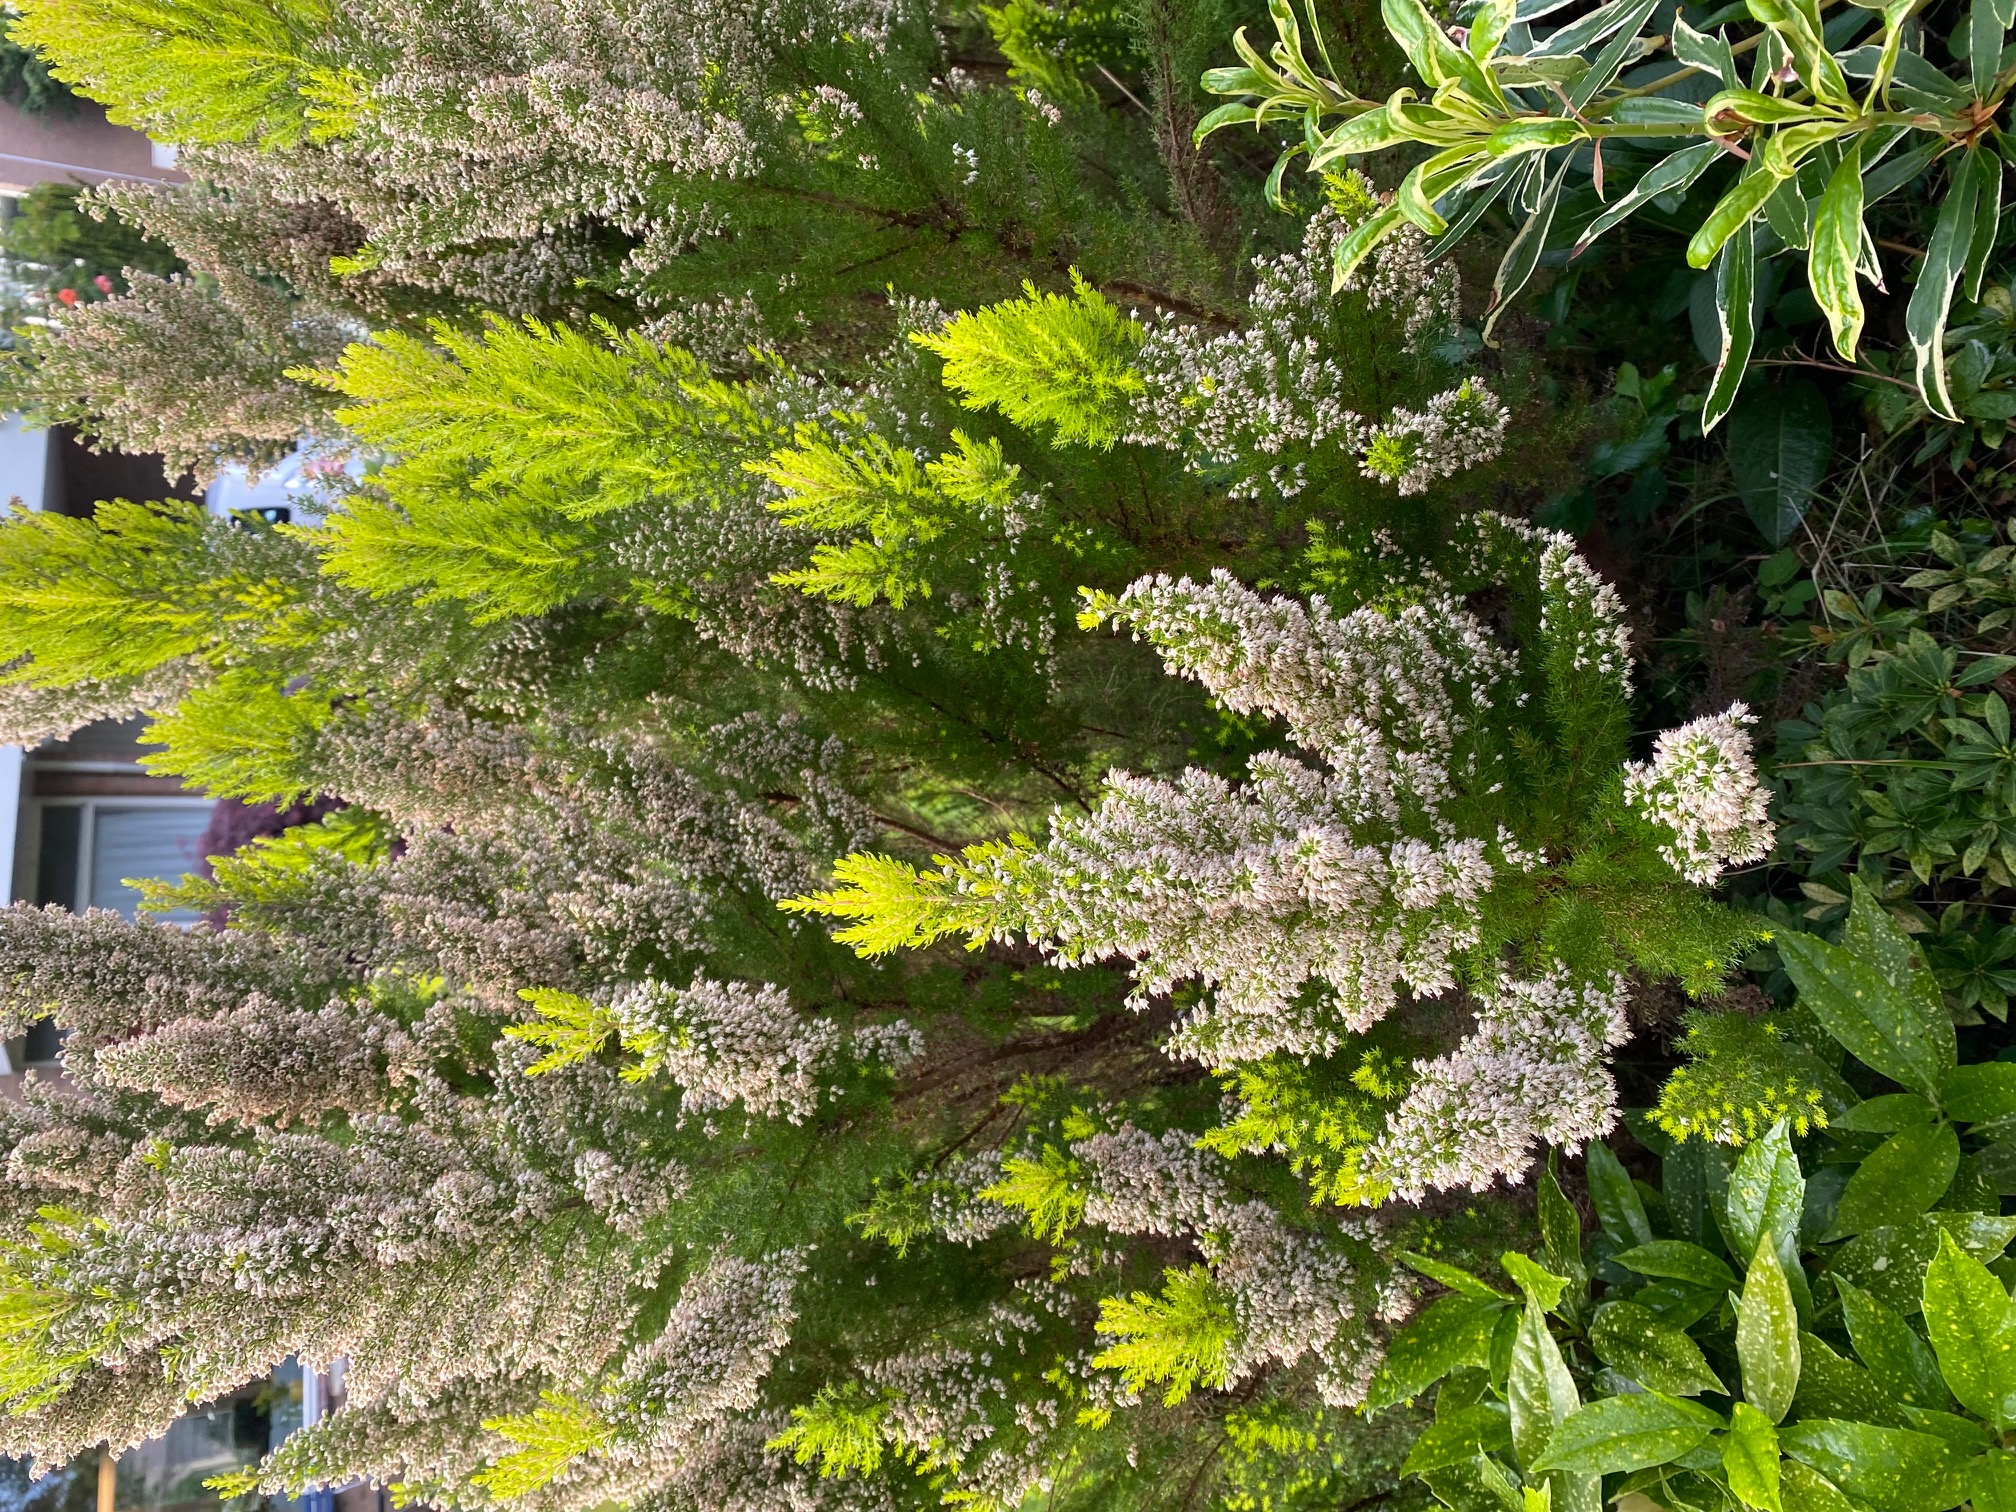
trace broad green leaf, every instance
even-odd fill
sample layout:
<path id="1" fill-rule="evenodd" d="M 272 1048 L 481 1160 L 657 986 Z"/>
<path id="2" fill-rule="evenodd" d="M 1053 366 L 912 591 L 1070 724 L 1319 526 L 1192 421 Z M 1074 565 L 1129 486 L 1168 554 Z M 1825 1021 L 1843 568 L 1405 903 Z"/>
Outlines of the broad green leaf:
<path id="1" fill-rule="evenodd" d="M 1783 1512 L 1780 1496 L 1780 1457 L 1777 1432 L 1771 1420 L 1748 1403 L 1740 1401 L 1733 1404 L 1729 1432 L 1722 1445 L 1722 1462 L 1731 1489 L 1744 1504 L 1764 1512 Z"/>
<path id="2" fill-rule="evenodd" d="M 1949 1187 L 1959 1164 L 1959 1141 L 1952 1124 L 1940 1123 L 1906 1128 L 1891 1136 L 1865 1159 L 1850 1179 L 1836 1209 L 1829 1240 L 1845 1238 L 1872 1228 L 1907 1223 L 1931 1208 Z"/>
<path id="3" fill-rule="evenodd" d="M 1779 184 L 1779 178 L 1753 169 L 1727 191 L 1698 228 L 1689 242 L 1686 255 L 1689 265 L 1698 269 L 1707 267 L 1730 238 L 1749 225 Z"/>
<path id="4" fill-rule="evenodd" d="M 1404 1466 L 1404 1474 L 1414 1474 L 1466 1463 L 1483 1453 L 1510 1453 L 1512 1448 L 1508 1413 L 1502 1403 L 1480 1403 L 1436 1421 L 1421 1434 L 1410 1451 Z"/>
<path id="5" fill-rule="evenodd" d="M 1721 1258 L 1700 1246 L 1680 1240 L 1656 1240 L 1618 1253 L 1612 1258 L 1616 1263 L 1639 1274 L 1677 1280 L 1717 1290 L 1733 1289 L 1737 1283 L 1735 1274 Z"/>
<path id="6" fill-rule="evenodd" d="M 1780 1121 L 1762 1138 L 1745 1147 L 1728 1181 L 1726 1204 L 1732 1250 L 1739 1256 L 1750 1255 L 1768 1234 L 1783 1267 L 1797 1266 L 1797 1237 L 1804 1206 L 1805 1186 L 1786 1122 Z"/>
<path id="7" fill-rule="evenodd" d="M 1971 1464 L 1970 1491 L 1975 1512 L 2016 1512 L 2016 1455 L 1996 1447 L 1977 1459 Z"/>
<path id="8" fill-rule="evenodd" d="M 1582 1242 L 1580 1218 L 1560 1187 L 1550 1151 L 1548 1167 L 1542 1171 L 1536 1185 L 1536 1202 L 1537 1216 L 1550 1269 L 1573 1279 L 1582 1269 Z"/>
<path id="9" fill-rule="evenodd" d="M 1702 1406 L 1653 1392 L 1607 1397 L 1580 1408 L 1555 1427 L 1544 1456 L 1529 1468 L 1541 1472 L 1562 1470 L 1601 1474 L 1669 1463 L 1694 1448 L 1723 1425 L 1720 1417 Z"/>
<path id="10" fill-rule="evenodd" d="M 1796 1419 L 1819 1417 L 1868 1422 L 1889 1426 L 1916 1427 L 1906 1416 L 1901 1405 L 1890 1399 L 1872 1373 L 1836 1352 L 1824 1339 L 1802 1330 L 1800 1379 L 1790 1416 Z"/>
<path id="11" fill-rule="evenodd" d="M 1797 1460 L 1785 1459 L 1780 1463 L 1781 1499 L 1785 1512 L 1861 1512 L 1839 1490 L 1833 1483 Z"/>
<path id="12" fill-rule="evenodd" d="M 1374 1410 L 1410 1399 L 1452 1371 L 1468 1366 L 1488 1365 L 1491 1337 L 1505 1302 L 1453 1293 L 1439 1298 L 1393 1337 L 1383 1364 L 1372 1384 L 1367 1405 Z"/>
<path id="13" fill-rule="evenodd" d="M 1906 1128 L 1932 1123 L 1935 1116 L 1934 1107 L 1926 1097 L 1915 1093 L 1898 1093 L 1875 1097 L 1856 1104 L 1830 1122 L 1831 1129 L 1849 1132 L 1894 1133 Z"/>
<path id="14" fill-rule="evenodd" d="M 1446 1262 L 1412 1252 L 1401 1251 L 1398 1258 L 1411 1269 L 1422 1275 L 1466 1296 L 1508 1302 L 1518 1300 L 1512 1295 L 1495 1288 L 1469 1272 Z"/>
<path id="15" fill-rule="evenodd" d="M 1685 1331 L 1666 1322 L 1647 1308 L 1630 1301 L 1608 1301 L 1596 1310 L 1588 1330 L 1589 1345 L 1599 1359 L 1646 1388 L 1681 1396 L 1726 1389 L 1695 1342 Z"/>
<path id="16" fill-rule="evenodd" d="M 1796 1392 L 1800 1367 L 1799 1325 L 1791 1293 L 1768 1236 L 1760 1238 L 1745 1280 L 1737 1311 L 1736 1343 L 1745 1399 L 1775 1423 L 1783 1420 Z"/>
<path id="17" fill-rule="evenodd" d="M 1775 941 L 1784 967 L 1798 988 L 1801 1002 L 1813 1011 L 1830 1034 L 1861 1061 L 1899 1083 L 1930 1094 L 1936 1087 L 1953 1061 L 1951 1021 L 1944 1021 L 1944 1035 L 1926 1017 L 1916 999 L 1897 988 L 1869 960 L 1807 934 L 1785 933 Z"/>
<path id="18" fill-rule="evenodd" d="M 1720 343 L 1716 369 L 1702 407 L 1701 422 L 1704 434 L 1710 431 L 1727 415 L 1737 396 L 1748 367 L 1756 335 L 1755 318 L 1756 261 L 1754 228 L 1746 223 L 1729 236 L 1716 261 L 1715 296 Z"/>
<path id="19" fill-rule="evenodd" d="M 1831 1419 L 1812 1419 L 1779 1428 L 1782 1451 L 1823 1476 L 1848 1497 L 1879 1512 L 1946 1512 L 1966 1497 L 1967 1454 L 1939 1437 L 1909 1430 Z"/>
<path id="20" fill-rule="evenodd" d="M 1992 149 L 1975 148 L 1953 159 L 1949 182 L 1906 313 L 1906 331 L 1913 347 L 1915 380 L 1926 405 L 1937 416 L 1951 421 L 1959 418 L 1948 388 L 1945 353 L 1945 332 L 1954 291 L 1972 247 L 1983 176 L 1979 159 L 1991 155 Z"/>
<path id="21" fill-rule="evenodd" d="M 1813 230 L 1809 264 L 1809 286 L 1828 321 L 1835 348 L 1845 361 L 1853 363 L 1866 316 L 1857 273 L 1863 238 L 1862 144 L 1858 138 L 1847 147 L 1819 202 Z"/>
<path id="22" fill-rule="evenodd" d="M 1550 1311 L 1559 1306 L 1563 1293 L 1569 1284 L 1568 1279 L 1555 1274 L 1518 1252 L 1507 1252 L 1501 1256 L 1500 1265 L 1521 1289 L 1528 1301 Z"/>
<path id="23" fill-rule="evenodd" d="M 1883 1389 L 1901 1403 L 1936 1410 L 1945 1409 L 1950 1399 L 1931 1349 L 1900 1315 L 1866 1291 L 1837 1274 L 1832 1278 L 1841 1297 L 1844 1320 L 1855 1351 Z"/>
<path id="24" fill-rule="evenodd" d="M 1792 536 L 1827 470 L 1833 453 L 1832 420 L 1827 401 L 1816 385 L 1804 378 L 1753 387 L 1731 414 L 1728 431 L 1730 465 L 1747 513 L 1768 542 L 1776 548 Z"/>
<path id="25" fill-rule="evenodd" d="M 1839 943 L 1875 967 L 1916 1015 L 1944 1069 L 1951 1070 L 1957 1060 L 1954 1028 L 1935 978 L 1921 963 L 1916 945 L 1859 876 L 1851 881 L 1851 908 Z M 1985 659 L 1979 665 L 1987 666 L 1992 659 Z"/>
<path id="26" fill-rule="evenodd" d="M 1939 1250 L 1926 1272 L 1923 1304 L 1928 1336 L 1947 1386 L 1962 1405 L 2001 1427 L 2016 1421 L 2016 1312 L 2002 1283 L 1979 1261 L 1964 1252 L 1949 1235 L 1941 1234 Z"/>
<path id="27" fill-rule="evenodd" d="M 1907 1406 L 1899 1409 L 1906 1421 L 1900 1425 L 1943 1438 L 1968 1453 L 1977 1454 L 1987 1449 L 1994 1442 L 1995 1436 L 1989 1428 L 1975 1419 L 1951 1412 L 1926 1410 Z"/>
<path id="28" fill-rule="evenodd" d="M 1997 1257 L 2016 1234 L 2016 1218 L 1940 1209 L 1912 1223 L 1869 1230 L 1837 1248 L 1829 1262 L 1829 1272 L 1869 1292 L 1898 1314 L 1907 1317 L 1921 1310 L 1924 1279 L 1943 1232 L 1951 1235 L 1964 1252 L 1985 1263 Z"/>
<path id="29" fill-rule="evenodd" d="M 1520 1464 L 1531 1467 L 1544 1455 L 1557 1425 L 1581 1406 L 1574 1381 L 1538 1305 L 1529 1303 L 1522 1312 L 1514 1340 L 1507 1390 L 1513 1444 Z"/>
<path id="30" fill-rule="evenodd" d="M 1641 1198 L 1626 1170 L 1606 1145 L 1593 1142 L 1587 1149 L 1586 1172 L 1593 1207 L 1604 1230 L 1619 1244 L 1644 1245 L 1653 1242 L 1653 1232 Z"/>
<path id="31" fill-rule="evenodd" d="M 1947 1075 L 1939 1089 L 1939 1099 L 1949 1116 L 1959 1121 L 1970 1123 L 2016 1114 L 2016 1063 L 1992 1061 L 1955 1067 Z"/>
<path id="32" fill-rule="evenodd" d="M 1526 1512 L 1519 1492 L 1493 1458 L 1480 1454 L 1467 1459 L 1420 1472 L 1422 1478 L 1436 1498 L 1455 1512 Z"/>

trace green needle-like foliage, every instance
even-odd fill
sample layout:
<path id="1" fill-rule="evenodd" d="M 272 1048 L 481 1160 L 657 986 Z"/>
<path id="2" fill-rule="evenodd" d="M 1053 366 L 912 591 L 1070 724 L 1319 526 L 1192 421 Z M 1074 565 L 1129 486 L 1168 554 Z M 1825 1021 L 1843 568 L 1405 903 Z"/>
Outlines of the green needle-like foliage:
<path id="1" fill-rule="evenodd" d="M 1182 1402 L 1197 1388 L 1224 1384 L 1228 1355 L 1236 1333 L 1228 1296 L 1206 1268 L 1201 1266 L 1167 1272 L 1161 1293 L 1134 1292 L 1130 1297 L 1107 1299 L 1101 1306 L 1099 1333 L 1116 1341 L 1095 1358 L 1094 1364 L 1118 1369 L 1130 1390 L 1141 1391 L 1160 1385 L 1165 1406 Z"/>
<path id="2" fill-rule="evenodd" d="M 1017 426 L 1048 431 L 1057 445 L 1077 443 L 1106 449 L 1118 439 L 1128 413 L 1126 401 L 1144 386 L 1130 360 L 1146 336 L 1139 323 L 1115 308 L 1074 269 L 1072 295 L 1039 293 L 1033 284 L 1025 285 L 1025 297 L 955 317 L 940 333 L 918 333 L 913 339 L 945 360 L 947 386 L 961 393 L 968 409 L 996 408 Z"/>
<path id="3" fill-rule="evenodd" d="M 330 9 L 319 0 L 31 0 L 18 8 L 8 33 L 15 41 L 42 52 L 57 77 L 107 106 L 112 120 L 152 130 L 164 139 L 194 145 L 252 141 L 268 149 L 295 145 L 310 129 L 311 95 L 332 96 L 336 75 L 309 60 L 329 25 Z"/>

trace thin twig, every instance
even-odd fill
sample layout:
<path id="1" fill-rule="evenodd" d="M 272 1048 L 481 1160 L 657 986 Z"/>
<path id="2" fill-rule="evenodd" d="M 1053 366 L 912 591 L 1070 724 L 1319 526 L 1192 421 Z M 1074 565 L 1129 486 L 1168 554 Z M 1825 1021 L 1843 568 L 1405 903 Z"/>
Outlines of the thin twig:
<path id="1" fill-rule="evenodd" d="M 1806 367 L 1858 377 L 1874 378 L 1916 392 L 1916 387 L 1911 382 L 1870 370 L 1807 358 L 1782 358 L 1778 359 L 1760 359 L 1754 362 L 1753 366 L 1795 366 Z"/>

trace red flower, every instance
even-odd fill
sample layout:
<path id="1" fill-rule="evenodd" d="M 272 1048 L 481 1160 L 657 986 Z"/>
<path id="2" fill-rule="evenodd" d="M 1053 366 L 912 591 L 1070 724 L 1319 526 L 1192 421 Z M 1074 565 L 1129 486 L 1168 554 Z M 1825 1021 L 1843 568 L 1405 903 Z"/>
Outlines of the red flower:
<path id="1" fill-rule="evenodd" d="M 94 285 L 104 294 L 109 295 L 114 292 L 114 286 L 112 281 L 108 276 L 101 274 L 95 276 L 93 280 Z"/>
<path id="2" fill-rule="evenodd" d="M 64 288 L 57 291 L 56 298 L 64 304 L 73 306 L 78 303 L 79 297 L 75 290 L 70 288 Z"/>

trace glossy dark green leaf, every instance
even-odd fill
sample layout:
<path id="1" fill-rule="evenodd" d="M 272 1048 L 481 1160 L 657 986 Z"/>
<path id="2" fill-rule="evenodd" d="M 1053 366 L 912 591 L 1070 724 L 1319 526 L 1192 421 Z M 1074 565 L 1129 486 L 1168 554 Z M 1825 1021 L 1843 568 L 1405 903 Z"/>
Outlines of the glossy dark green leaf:
<path id="1" fill-rule="evenodd" d="M 1523 1498 L 1494 1458 L 1480 1454 L 1467 1461 L 1461 1461 L 1422 1472 L 1421 1477 L 1438 1500 L 1455 1512 L 1527 1512 Z"/>
<path id="2" fill-rule="evenodd" d="M 1780 958 L 1799 991 L 1801 1003 L 1815 1014 L 1829 1033 L 1861 1061 L 1893 1080 L 1930 1094 L 1956 1061 L 1952 1025 L 1942 1010 L 1934 1024 L 1916 996 L 1899 989 L 1869 960 L 1808 934 L 1786 933 L 1776 940 Z"/>
<path id="3" fill-rule="evenodd" d="M 1548 1165 L 1540 1174 L 1536 1183 L 1536 1210 L 1549 1269 L 1572 1278 L 1581 1271 L 1582 1241 L 1580 1217 L 1561 1189 L 1550 1154 Z"/>
<path id="4" fill-rule="evenodd" d="M 1671 1279 L 1717 1290 L 1734 1289 L 1737 1277 L 1723 1259 L 1698 1245 L 1681 1240 L 1655 1240 L 1618 1253 L 1612 1257 L 1614 1262 L 1638 1274 Z"/>
<path id="5" fill-rule="evenodd" d="M 1726 1389 L 1693 1339 L 1685 1331 L 1666 1322 L 1650 1310 L 1630 1301 L 1609 1301 L 1598 1308 L 1589 1325 L 1588 1338 L 1593 1353 L 1612 1368 L 1649 1389 L 1681 1396 Z"/>
<path id="6" fill-rule="evenodd" d="M 1901 1406 L 1886 1393 L 1871 1372 L 1835 1351 L 1826 1341 L 1809 1332 L 1801 1332 L 1801 1375 L 1791 1414 L 1794 1419 L 1820 1417 L 1869 1422 L 1887 1426 L 1914 1427 Z"/>
<path id="7" fill-rule="evenodd" d="M 2016 1063 L 1991 1061 L 1955 1067 L 1947 1074 L 1939 1089 L 1940 1100 L 1949 1116 L 1959 1121 L 1970 1123 L 2016 1114 Z"/>
<path id="8" fill-rule="evenodd" d="M 1830 1128 L 1846 1132 L 1893 1133 L 1906 1128 L 1931 1123 L 1936 1114 L 1928 1098 L 1916 1093 L 1897 1093 L 1872 1098 L 1856 1104 L 1830 1122 Z"/>
<path id="9" fill-rule="evenodd" d="M 1580 1406 L 1580 1399 L 1564 1358 L 1546 1325 L 1545 1314 L 1537 1304 L 1529 1303 L 1522 1311 L 1514 1340 L 1507 1389 L 1512 1440 L 1520 1463 L 1530 1467 L 1544 1455 L 1556 1427 Z"/>
<path id="10" fill-rule="evenodd" d="M 1513 1295 L 1495 1288 L 1469 1272 L 1446 1262 L 1412 1252 L 1404 1251 L 1397 1257 L 1412 1270 L 1459 1293 L 1476 1298 L 1510 1302 L 1517 1300 Z"/>
<path id="11" fill-rule="evenodd" d="M 1383 1364 L 1371 1386 L 1367 1405 L 1374 1410 L 1410 1399 L 1455 1369 L 1488 1365 L 1490 1341 L 1500 1313 L 1508 1304 L 1492 1299 L 1451 1293 L 1436 1300 L 1393 1337 Z"/>
<path id="12" fill-rule="evenodd" d="M 1970 1467 L 1970 1493 L 1975 1512 L 2016 1512 L 2016 1455 L 1997 1447 L 1976 1459 Z"/>
<path id="13" fill-rule="evenodd" d="M 1787 1126 L 1782 1120 L 1762 1137 L 1745 1147 L 1728 1179 L 1725 1201 L 1731 1247 L 1740 1257 L 1752 1254 L 1761 1238 L 1769 1234 L 1779 1261 L 1788 1269 L 1797 1266 L 1797 1239 L 1804 1206 L 1805 1184 Z"/>
<path id="14" fill-rule="evenodd" d="M 1604 1229 L 1618 1244 L 1636 1246 L 1653 1242 L 1653 1232 L 1641 1198 L 1628 1173 L 1608 1147 L 1601 1143 L 1593 1143 L 1587 1148 L 1586 1171 L 1593 1206 Z"/>
<path id="15" fill-rule="evenodd" d="M 1796 1460 L 1783 1459 L 1780 1466 L 1781 1483 L 1780 1492 L 1784 1512 L 1862 1512 L 1822 1475 Z"/>
<path id="16" fill-rule="evenodd" d="M 1856 1352 L 1882 1388 L 1902 1404 L 1942 1411 L 1950 1400 L 1932 1350 L 1901 1315 L 1864 1290 L 1837 1274 L 1833 1279 L 1842 1302 L 1843 1318 Z"/>
<path id="17" fill-rule="evenodd" d="M 1818 385 L 1802 378 L 1779 384 L 1754 384 L 1730 415 L 1728 434 L 1730 465 L 1747 513 L 1770 545 L 1779 547 L 1794 533 L 1827 470 L 1833 451 L 1832 416 Z"/>
<path id="18" fill-rule="evenodd" d="M 1559 1306 L 1561 1299 L 1569 1284 L 1568 1279 L 1549 1271 L 1525 1255 L 1517 1252 L 1507 1252 L 1500 1257 L 1501 1265 L 1529 1300 L 1547 1311 Z"/>
<path id="19" fill-rule="evenodd" d="M 1930 1209 L 1950 1186 L 1959 1163 L 1959 1141 L 1952 1124 L 1940 1123 L 1906 1128 L 1891 1136 L 1868 1156 L 1850 1179 L 1837 1207 L 1829 1239 L 1840 1239 L 1878 1227 L 1908 1223 Z"/>

